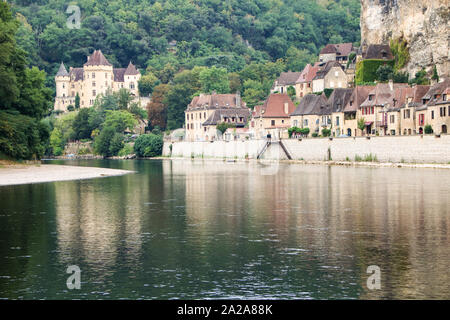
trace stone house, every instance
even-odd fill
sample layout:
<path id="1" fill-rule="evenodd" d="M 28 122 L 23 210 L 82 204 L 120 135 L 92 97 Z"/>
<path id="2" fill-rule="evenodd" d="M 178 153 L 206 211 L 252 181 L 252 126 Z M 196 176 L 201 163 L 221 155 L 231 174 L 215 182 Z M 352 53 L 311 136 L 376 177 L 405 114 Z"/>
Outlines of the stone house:
<path id="1" fill-rule="evenodd" d="M 344 88 L 348 88 L 348 79 L 347 75 L 344 71 L 340 63 L 336 61 L 330 61 L 323 64 L 321 64 L 313 80 L 313 87 L 312 89 L 314 93 L 322 92 L 326 89 Z"/>
<path id="2" fill-rule="evenodd" d="M 344 108 L 344 115 L 343 132 L 348 136 L 362 136 L 363 132 L 358 128 L 357 120 L 358 120 L 356 116 L 361 104 L 366 100 L 369 94 L 374 88 L 374 86 L 358 86 L 354 88 L 354 89 L 347 103 Z"/>
<path id="3" fill-rule="evenodd" d="M 362 60 L 370 59 L 383 60 L 392 60 L 395 58 L 394 57 L 391 50 L 389 45 L 379 44 L 371 44 L 369 45 L 365 45 L 361 46 L 358 52 L 357 57 L 357 61 Z"/>
<path id="4" fill-rule="evenodd" d="M 293 72 L 290 71 L 286 72 L 282 72 L 279 77 L 275 80 L 274 84 L 271 90 L 271 93 L 287 93 L 288 88 L 291 86 L 295 89 L 296 83 L 299 78 L 301 74 L 301 72 Z"/>
<path id="5" fill-rule="evenodd" d="M 344 109 L 350 100 L 353 93 L 354 89 L 350 88 L 336 88 L 332 93 L 328 99 L 328 108 L 331 113 L 331 130 L 332 136 L 338 137 L 347 134 L 344 128 L 345 118 Z"/>
<path id="6" fill-rule="evenodd" d="M 295 110 L 291 115 L 291 123 L 292 127 L 305 128 L 311 129 L 309 135 L 316 133 L 319 135 L 323 129 L 331 127 L 331 113 L 328 107 L 327 100 L 325 94 L 318 95 L 314 94 L 307 94 L 300 102 L 300 103 Z"/>
<path id="7" fill-rule="evenodd" d="M 422 98 L 429 90 L 430 86 L 424 85 L 417 85 L 413 87 L 401 88 L 396 91 L 395 96 L 393 103 L 393 107 L 395 108 L 399 107 L 399 112 L 398 116 L 400 120 L 398 134 L 404 135 L 408 135 L 417 134 L 418 132 L 416 125 L 416 110 L 422 103 Z M 388 130 L 391 135 L 395 135 L 395 133 Z"/>
<path id="8" fill-rule="evenodd" d="M 233 125 L 237 128 L 242 128 L 246 126 L 250 115 L 250 111 L 246 106 L 245 102 L 240 101 L 242 100 L 239 92 L 235 94 L 218 94 L 214 93 L 209 95 L 204 94 L 194 97 L 185 112 L 186 141 L 212 141 L 221 138 L 217 131 L 217 125 L 222 122 Z"/>
<path id="9" fill-rule="evenodd" d="M 138 82 L 141 77 L 140 73 L 132 63 L 130 62 L 127 68 L 114 68 L 100 50 L 96 50 L 92 55 L 87 58 L 87 61 L 82 68 L 70 68 L 69 73 L 62 62 L 55 77 L 56 91 L 54 110 L 66 111 L 69 105 L 75 106 L 75 98 L 77 94 L 80 98 L 80 108 L 89 107 L 93 105 L 98 95 L 104 94 L 108 91 L 114 92 L 124 88 L 128 89 L 135 98 L 139 98 L 138 86 Z"/>
<path id="10" fill-rule="evenodd" d="M 316 75 L 318 70 L 319 70 L 319 63 L 316 63 L 313 67 L 311 64 L 307 64 L 301 73 L 295 84 L 296 94 L 297 99 L 299 100 L 308 94 L 313 93 L 313 89 L 312 82 Z"/>
<path id="11" fill-rule="evenodd" d="M 423 133 L 426 124 L 431 125 L 434 133 L 437 134 L 448 134 L 450 125 L 450 103 L 449 99 L 450 89 L 450 78 L 445 78 L 439 83 L 432 86 L 422 98 L 423 107 L 420 108 L 420 112 L 416 121 L 418 133 Z M 420 119 L 420 114 L 424 114 L 424 119 Z"/>
<path id="12" fill-rule="evenodd" d="M 253 130 L 255 138 L 265 138 L 269 132 L 274 139 L 286 137 L 288 128 L 290 127 L 290 115 L 295 111 L 295 105 L 287 94 L 275 93 L 269 96 L 262 106 L 256 106 L 254 110 L 250 124 L 250 129 Z"/>
<path id="13" fill-rule="evenodd" d="M 364 118 L 366 127 L 365 132 L 366 134 L 379 135 L 388 135 L 388 122 L 387 118 L 388 114 L 388 110 L 392 108 L 394 104 L 395 92 L 398 88 L 407 88 L 408 84 L 395 84 L 391 82 L 387 83 L 378 83 L 369 94 L 366 100 L 361 104 L 356 116 L 357 120 Z"/>
<path id="14" fill-rule="evenodd" d="M 324 47 L 320 52 L 319 57 L 319 62 L 324 63 L 331 61 L 336 61 L 340 63 L 344 67 L 346 67 L 350 53 L 353 51 L 353 47 L 352 43 L 344 43 L 340 44 L 329 44 Z"/>

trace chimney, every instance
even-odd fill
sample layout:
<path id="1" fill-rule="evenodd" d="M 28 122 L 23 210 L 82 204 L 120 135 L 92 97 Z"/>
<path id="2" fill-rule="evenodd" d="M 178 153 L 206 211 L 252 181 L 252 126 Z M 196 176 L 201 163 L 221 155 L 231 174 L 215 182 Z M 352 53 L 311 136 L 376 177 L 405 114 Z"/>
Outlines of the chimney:
<path id="1" fill-rule="evenodd" d="M 289 112 L 289 106 L 288 102 L 285 102 L 284 105 L 284 110 L 285 114 L 288 114 Z"/>
<path id="2" fill-rule="evenodd" d="M 389 81 L 389 87 L 392 92 L 394 88 L 393 80 L 391 78 Z"/>
<path id="3" fill-rule="evenodd" d="M 241 96 L 240 91 L 237 91 L 236 94 L 236 107 L 239 108 L 241 107 Z"/>

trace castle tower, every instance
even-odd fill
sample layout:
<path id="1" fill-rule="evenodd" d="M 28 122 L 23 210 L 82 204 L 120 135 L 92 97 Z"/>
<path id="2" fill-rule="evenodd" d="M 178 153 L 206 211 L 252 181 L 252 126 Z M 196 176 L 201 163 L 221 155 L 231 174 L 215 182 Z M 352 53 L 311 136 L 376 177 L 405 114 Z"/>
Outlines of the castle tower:
<path id="1" fill-rule="evenodd" d="M 88 57 L 88 61 L 83 66 L 84 75 L 83 79 L 85 84 L 84 93 L 84 106 L 92 106 L 94 103 L 97 96 L 101 94 L 105 94 L 109 90 L 113 90 L 114 75 L 113 66 L 106 58 L 100 50 L 96 50 L 92 55 Z"/>
<path id="2" fill-rule="evenodd" d="M 63 63 L 61 63 L 60 67 L 55 77 L 56 87 L 56 97 L 68 97 L 69 95 L 69 87 L 70 79 L 69 74 L 66 69 Z"/>
<path id="3" fill-rule="evenodd" d="M 55 77 L 56 92 L 56 96 L 55 101 L 54 110 L 59 111 L 66 111 L 71 102 L 69 95 L 70 78 L 68 73 L 63 63 L 61 63 L 60 67 Z"/>
<path id="4" fill-rule="evenodd" d="M 134 65 L 133 65 L 130 60 L 128 67 L 125 71 L 124 76 L 125 88 L 129 90 L 134 96 L 138 96 L 139 95 L 138 90 L 138 82 L 141 76 L 140 72 L 138 71 Z"/>

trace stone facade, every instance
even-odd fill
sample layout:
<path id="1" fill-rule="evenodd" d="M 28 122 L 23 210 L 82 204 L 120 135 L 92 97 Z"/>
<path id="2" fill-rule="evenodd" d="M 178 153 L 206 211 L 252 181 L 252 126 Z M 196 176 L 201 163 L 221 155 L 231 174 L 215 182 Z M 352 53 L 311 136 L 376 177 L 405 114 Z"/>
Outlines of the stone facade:
<path id="1" fill-rule="evenodd" d="M 66 69 L 63 63 L 62 63 L 58 72 L 55 77 L 56 91 L 54 110 L 66 112 L 69 105 L 75 106 L 75 101 L 77 94 L 80 99 L 80 107 L 85 108 L 93 105 L 97 96 L 104 94 L 108 91 L 114 92 L 124 88 L 128 89 L 135 98 L 139 98 L 138 86 L 138 82 L 141 76 L 140 73 L 131 62 L 127 68 L 122 68 L 118 69 L 113 67 L 104 56 L 100 50 L 98 50 L 88 57 L 87 61 L 82 68 L 70 68 L 68 73 Z"/>

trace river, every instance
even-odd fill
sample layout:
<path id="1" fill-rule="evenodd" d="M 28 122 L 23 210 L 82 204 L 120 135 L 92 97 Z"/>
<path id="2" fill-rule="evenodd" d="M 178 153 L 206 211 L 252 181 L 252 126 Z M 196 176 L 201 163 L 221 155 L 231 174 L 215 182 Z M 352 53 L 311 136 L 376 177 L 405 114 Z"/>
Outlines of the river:
<path id="1" fill-rule="evenodd" d="M 368 168 L 281 164 L 268 166 L 256 163 L 189 160 L 122 161 L 87 160 L 83 161 L 53 161 L 49 163 L 126 169 L 137 172 L 130 175 L 89 180 L 0 187 L 0 299 L 214 299 L 219 298 L 242 299 L 450 299 L 450 170 L 407 168 Z M 81 289 L 69 290 L 66 284 L 68 266 L 78 266 L 81 271 Z M 379 266 L 381 289 L 370 290 L 367 284 L 369 266 Z"/>

